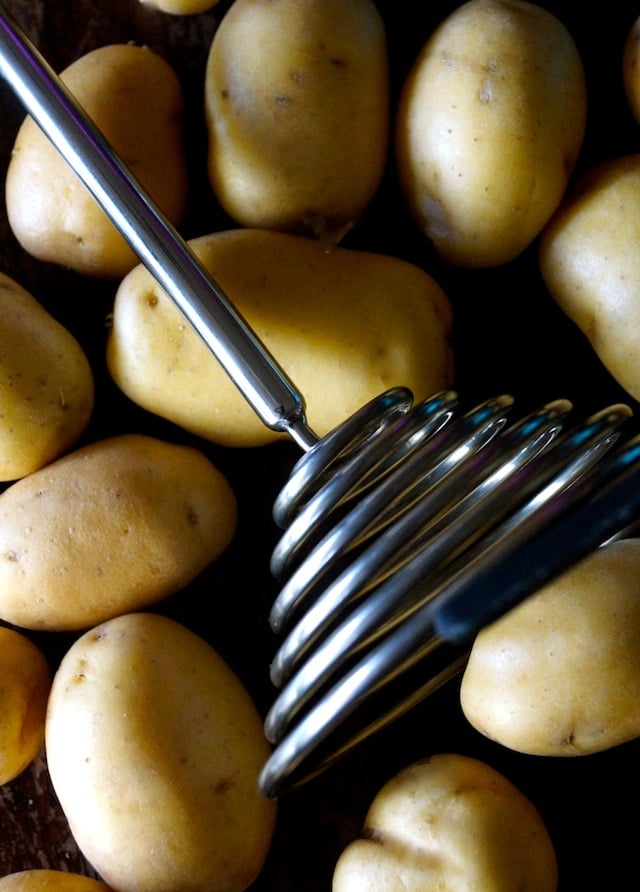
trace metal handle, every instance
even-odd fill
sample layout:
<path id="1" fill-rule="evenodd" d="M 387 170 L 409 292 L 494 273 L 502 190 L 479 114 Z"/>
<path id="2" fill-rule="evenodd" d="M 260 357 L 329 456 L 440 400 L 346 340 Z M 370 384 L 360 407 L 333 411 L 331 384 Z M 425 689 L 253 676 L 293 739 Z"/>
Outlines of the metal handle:
<path id="1" fill-rule="evenodd" d="M 26 35 L 15 22 L 10 22 L 6 11 L 0 6 L 0 71 L 29 113 L 83 182 L 147 268 L 182 312 L 264 423 L 271 429 L 285 431 L 306 451 L 318 440 L 306 422 L 304 400 L 290 380 L 189 247 L 166 218 Z"/>

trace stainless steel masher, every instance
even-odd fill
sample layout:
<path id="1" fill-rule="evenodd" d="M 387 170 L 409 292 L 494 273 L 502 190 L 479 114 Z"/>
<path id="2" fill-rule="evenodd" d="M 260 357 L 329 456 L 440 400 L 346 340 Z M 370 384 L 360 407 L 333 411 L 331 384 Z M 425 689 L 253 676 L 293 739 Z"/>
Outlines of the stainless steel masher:
<path id="1" fill-rule="evenodd" d="M 303 397 L 131 173 L 21 29 L 0 9 L 0 68 L 5 79 L 214 355 L 267 427 L 285 432 L 304 450 L 274 505 L 274 519 L 284 532 L 272 555 L 271 572 L 283 584 L 269 619 L 281 642 L 271 666 L 271 677 L 279 692 L 265 720 L 265 732 L 275 747 L 258 780 L 265 795 L 274 797 L 313 777 L 364 739 L 411 708 L 464 668 L 470 641 L 479 629 L 606 541 L 633 527 L 640 512 L 640 436 L 622 437 L 632 413 L 628 405 L 615 404 L 578 423 L 570 422 L 572 407 L 565 399 L 556 401 L 527 416 L 513 418 L 514 400 L 506 394 L 466 408 L 454 392 L 441 392 L 418 404 L 402 385 L 380 395 L 322 439 L 307 424 Z"/>

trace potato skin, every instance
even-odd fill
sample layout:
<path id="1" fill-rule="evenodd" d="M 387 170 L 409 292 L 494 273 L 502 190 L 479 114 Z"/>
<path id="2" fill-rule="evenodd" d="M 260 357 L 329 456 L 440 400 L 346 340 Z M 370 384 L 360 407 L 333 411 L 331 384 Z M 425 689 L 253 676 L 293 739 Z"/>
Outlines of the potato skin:
<path id="1" fill-rule="evenodd" d="M 9 276 L 0 272 L 0 341 L 2 345 L 0 362 L 0 481 L 8 482 L 30 474 L 61 454 L 78 440 L 89 422 L 94 406 L 94 383 L 92 370 L 85 352 L 70 332 L 47 312 L 43 305 Z"/>
<path id="2" fill-rule="evenodd" d="M 235 497 L 226 479 L 199 450 L 137 434 L 126 434 L 94 442 L 62 457 L 41 470 L 11 485 L 0 496 L 0 619 L 31 629 L 66 630 L 81 629 L 124 612 L 153 604 L 184 587 L 225 549 L 235 531 L 237 512 Z"/>
<path id="3" fill-rule="evenodd" d="M 390 107 L 387 47 L 383 20 L 371 0 L 235 0 L 224 16 L 212 41 L 205 76 L 205 112 L 209 137 L 208 171 L 214 194 L 230 216 L 241 225 L 323 236 L 335 241 L 362 216 L 381 180 L 388 153 Z"/>
<path id="4" fill-rule="evenodd" d="M 332 892 L 421 892 L 432 889 L 442 892 L 513 892 L 556 892 L 558 877 L 557 861 L 552 841 L 540 814 L 530 801 L 505 777 L 482 761 L 455 753 L 442 753 L 418 762 L 402 770 L 384 785 L 374 798 L 366 817 L 362 838 L 350 843 L 342 853 L 334 867 Z"/>
<path id="5" fill-rule="evenodd" d="M 543 7 L 518 0 L 470 0 L 453 11 L 426 41 L 407 77 L 401 93 L 395 129 L 396 162 L 403 193 L 416 222 L 446 261 L 462 267 L 490 267 L 505 264 L 519 255 L 532 242 L 557 207 L 565 191 L 583 141 L 586 118 L 586 86 L 582 62 L 573 39 L 562 23 Z"/>
<path id="6" fill-rule="evenodd" d="M 478 731 L 509 748 L 538 756 L 578 756 L 602 751 L 640 736 L 640 540 L 630 538 L 605 545 L 479 633 L 474 643 L 461 685 L 460 698 L 465 716 Z"/>
<path id="7" fill-rule="evenodd" d="M 181 85 L 169 64 L 149 49 L 131 44 L 114 44 L 100 47 L 80 57 L 61 73 L 61 79 L 81 103 L 135 175 L 174 224 L 180 223 L 186 203 L 187 179 L 182 140 L 183 95 Z M 34 257 L 70 268 L 86 275 L 107 278 L 120 278 L 139 261 L 137 257 L 57 150 L 31 118 L 27 117 L 20 128 L 14 145 L 5 183 L 7 214 L 12 231 L 25 250 Z"/>
<path id="8" fill-rule="evenodd" d="M 321 436 L 387 387 L 400 384 L 409 387 L 419 399 L 449 385 L 452 375 L 451 304 L 438 284 L 424 270 L 394 258 L 335 247 L 329 250 L 311 238 L 263 230 L 241 229 L 215 233 L 192 240 L 191 247 L 306 398 L 309 422 Z M 116 295 L 107 352 L 108 368 L 117 385 L 136 403 L 204 438 L 228 446 L 259 446 L 287 436 L 266 427 L 148 272 L 140 265 L 123 280 Z"/>
<path id="9" fill-rule="evenodd" d="M 623 388 L 636 399 L 640 399 L 640 307 L 638 301 L 640 282 L 640 261 L 637 250 L 640 233 L 640 153 L 606 160 L 585 170 L 541 235 L 539 253 L 541 275 L 550 293 L 560 307 L 585 335 L 605 367 Z"/>
<path id="10" fill-rule="evenodd" d="M 139 0 L 145 5 L 162 12 L 174 15 L 195 15 L 207 11 L 217 5 L 220 0 Z"/>
<path id="11" fill-rule="evenodd" d="M 101 881 L 85 876 L 58 870 L 42 869 L 28 869 L 0 877 L 0 892 L 110 892 L 109 887 Z"/>
<path id="12" fill-rule="evenodd" d="M 45 716 L 51 681 L 51 672 L 45 656 L 38 646 L 25 635 L 18 631 L 0 625 L 0 784 L 7 783 L 19 775 L 38 754 L 44 741 Z"/>
<path id="13" fill-rule="evenodd" d="M 93 867 L 110 886 L 130 892 L 243 892 L 257 877 L 269 850 L 278 806 L 258 792 L 257 775 L 269 752 L 260 717 L 242 682 L 208 643 L 174 620 L 148 613 L 132 613 L 110 620 L 77 639 L 62 660 L 53 681 L 46 727 L 46 751 L 52 781 L 77 843 Z"/>

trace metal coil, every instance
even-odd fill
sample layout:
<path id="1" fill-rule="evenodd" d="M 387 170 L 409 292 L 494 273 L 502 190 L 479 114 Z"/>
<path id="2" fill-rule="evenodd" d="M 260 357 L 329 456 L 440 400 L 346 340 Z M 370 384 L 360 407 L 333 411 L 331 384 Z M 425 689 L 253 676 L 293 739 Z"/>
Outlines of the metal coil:
<path id="1" fill-rule="evenodd" d="M 615 404 L 572 427 L 570 402 L 561 399 L 513 421 L 514 399 L 502 395 L 462 413 L 456 393 L 444 392 L 414 406 L 406 389 L 382 394 L 301 458 L 275 503 L 274 517 L 285 530 L 272 555 L 272 570 L 278 578 L 287 577 L 271 611 L 271 627 L 282 639 L 271 666 L 271 679 L 280 691 L 267 716 L 264 730 L 276 747 L 259 780 L 263 791 L 273 797 L 313 776 L 365 738 L 423 700 L 464 668 L 469 640 L 480 627 L 633 520 L 634 507 L 615 503 L 596 524 L 588 521 L 619 478 L 634 469 L 639 450 L 635 438 L 621 445 L 621 435 L 633 414 L 627 405 Z M 552 550 L 534 563 L 537 536 L 550 536 L 554 521 L 563 520 L 570 525 L 558 556 Z M 499 582 L 479 597 L 475 595 L 498 574 Z M 466 603 L 466 613 L 449 607 L 457 601 Z"/>

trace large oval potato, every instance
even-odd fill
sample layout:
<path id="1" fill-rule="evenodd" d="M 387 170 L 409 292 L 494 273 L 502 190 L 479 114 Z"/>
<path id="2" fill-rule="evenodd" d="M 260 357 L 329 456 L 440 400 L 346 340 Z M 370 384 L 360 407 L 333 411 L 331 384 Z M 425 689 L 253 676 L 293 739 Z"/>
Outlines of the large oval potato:
<path id="1" fill-rule="evenodd" d="M 181 589 L 223 552 L 235 531 L 237 512 L 235 496 L 225 478 L 200 450 L 136 434 L 126 434 L 91 443 L 70 453 L 7 488 L 0 496 L 0 619 L 31 629 L 66 630 L 84 628 L 129 610 L 145 607 Z"/>
<path id="2" fill-rule="evenodd" d="M 182 135 L 183 94 L 179 80 L 168 63 L 148 48 L 131 43 L 102 46 L 80 57 L 61 73 L 61 78 L 170 220 L 176 224 L 180 222 L 186 205 L 187 178 Z M 31 117 L 27 117 L 18 131 L 7 172 L 5 186 L 7 216 L 13 233 L 24 249 L 36 258 L 65 266 L 87 275 L 118 279 L 138 262 L 137 257 L 57 149 L 43 133 Z"/>
<path id="3" fill-rule="evenodd" d="M 548 756 L 578 756 L 604 750 L 640 736 L 640 539 L 628 539 L 606 544 L 479 633 L 473 644 L 459 693 L 465 716 L 477 730 L 501 744 L 520 752 Z"/>
<path id="4" fill-rule="evenodd" d="M 80 849 L 108 885 L 130 892 L 243 892 L 259 875 L 270 846 L 277 809 L 276 803 L 260 794 L 256 778 L 269 750 L 258 711 L 239 679 L 210 645 L 176 621 L 154 614 L 132 613 L 111 620 L 77 638 L 62 660 L 53 680 L 46 725 L 46 752 L 52 782 Z"/>
<path id="5" fill-rule="evenodd" d="M 26 869 L 0 878 L 0 892 L 111 892 L 110 888 L 104 883 L 96 879 L 81 875 L 60 870 L 42 869 Z"/>
<path id="6" fill-rule="evenodd" d="M 0 402 L 0 481 L 11 481 L 30 474 L 58 456 L 77 441 L 89 422 L 94 406 L 94 380 L 89 361 L 82 347 L 68 330 L 48 313 L 44 306 L 9 276 L 0 273 Z"/>
<path id="7" fill-rule="evenodd" d="M 51 683 L 51 672 L 45 655 L 37 645 L 19 631 L 0 625 L 0 784 L 7 783 L 19 775 L 37 756 L 44 741 L 46 707 Z"/>
<path id="8" fill-rule="evenodd" d="M 454 10 L 425 42 L 403 85 L 396 122 L 396 159 L 401 185 L 408 206 L 417 223 L 444 259 L 459 266 L 486 267 L 501 265 L 515 258 L 533 241 L 557 207 L 565 191 L 583 141 L 586 119 L 586 85 L 582 62 L 571 34 L 553 14 L 536 4 L 515 0 L 470 0 Z"/>
<path id="9" fill-rule="evenodd" d="M 422 269 L 395 258 L 336 247 L 329 250 L 311 238 L 264 230 L 237 229 L 193 239 L 191 247 L 306 398 L 309 422 L 321 436 L 387 387 L 404 384 L 420 399 L 448 386 L 452 375 L 450 303 L 439 285 Z M 140 265 L 123 280 L 116 295 L 107 352 L 108 368 L 117 385 L 137 404 L 207 439 L 229 446 L 256 446 L 287 436 L 266 427 L 151 275 Z"/>
<path id="10" fill-rule="evenodd" d="M 205 108 L 209 139 L 208 171 L 213 191 L 226 212 L 239 224 L 324 236 L 336 240 L 361 217 L 381 181 L 388 152 L 390 103 L 386 35 L 382 19 L 373 0 L 272 0 L 268 3 L 235 0 L 223 17 L 211 44 L 205 77 Z"/>
<path id="11" fill-rule="evenodd" d="M 640 261 L 637 248 L 640 238 L 640 153 L 608 159 L 586 170 L 542 233 L 539 246 L 540 269 L 544 282 L 555 301 L 585 335 L 605 367 L 623 388 L 636 399 L 640 399 Z"/>
<path id="12" fill-rule="evenodd" d="M 401 771 L 380 789 L 369 808 L 361 838 L 350 843 L 342 853 L 335 866 L 332 887 L 334 892 L 415 892 L 436 889 L 440 892 L 515 892 L 555 892 L 558 881 L 557 861 L 553 844 L 540 813 L 521 791 L 504 776 L 483 761 L 454 753 L 443 753 L 418 762 Z"/>

